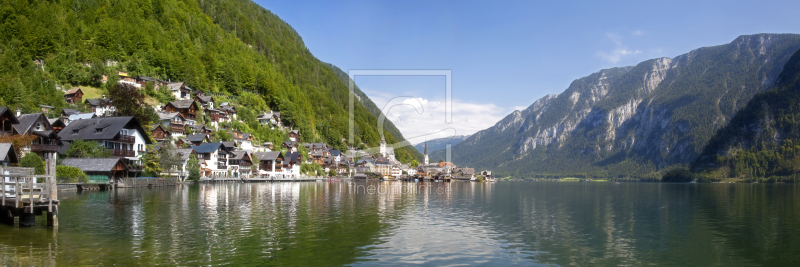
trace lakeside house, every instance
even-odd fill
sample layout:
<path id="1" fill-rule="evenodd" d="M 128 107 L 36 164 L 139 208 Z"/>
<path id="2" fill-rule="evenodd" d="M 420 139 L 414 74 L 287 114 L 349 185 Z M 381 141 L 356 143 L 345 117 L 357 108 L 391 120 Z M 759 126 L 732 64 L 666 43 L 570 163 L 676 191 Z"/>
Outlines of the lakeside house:
<path id="1" fill-rule="evenodd" d="M 115 157 L 109 158 L 66 158 L 61 160 L 61 165 L 75 167 L 82 170 L 86 175 L 87 179 L 86 183 L 115 183 L 119 181 L 119 178 L 131 177 L 127 166 L 124 162 L 123 158 Z"/>
<path id="2" fill-rule="evenodd" d="M 223 144 L 218 142 L 219 143 L 206 143 L 196 146 L 192 146 L 200 162 L 201 173 L 203 177 L 216 176 L 226 176 L 228 172 L 228 159 L 234 155 L 234 154 L 227 149 Z"/>
<path id="3" fill-rule="evenodd" d="M 66 151 L 70 142 L 77 140 L 96 141 L 103 147 L 109 150 L 113 156 L 120 157 L 124 160 L 126 166 L 133 170 L 140 170 L 142 163 L 139 158 L 145 153 L 145 146 L 153 143 L 152 142 L 136 118 L 131 116 L 125 116 L 123 117 L 100 117 L 92 119 L 78 120 L 71 123 L 64 128 L 58 135 L 64 144 L 61 150 Z"/>
<path id="4" fill-rule="evenodd" d="M 261 175 L 265 175 L 274 176 L 283 173 L 282 166 L 283 168 L 283 162 L 285 157 L 283 153 L 279 151 L 272 151 L 268 152 L 259 152 L 253 153 L 259 162 L 259 168 L 257 174 Z"/>
<path id="5" fill-rule="evenodd" d="M 238 177 L 249 176 L 251 175 L 251 169 L 252 163 L 250 154 L 246 151 L 232 151 L 233 155 L 229 159 L 229 163 L 228 168 L 231 172 L 234 177 Z"/>

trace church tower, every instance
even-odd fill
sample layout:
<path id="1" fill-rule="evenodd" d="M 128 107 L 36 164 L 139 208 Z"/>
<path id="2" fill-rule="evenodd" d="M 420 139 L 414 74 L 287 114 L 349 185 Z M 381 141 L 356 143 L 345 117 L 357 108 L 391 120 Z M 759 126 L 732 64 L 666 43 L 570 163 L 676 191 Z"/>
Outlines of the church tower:
<path id="1" fill-rule="evenodd" d="M 379 153 L 384 157 L 386 157 L 386 142 L 384 138 L 382 138 L 380 144 L 379 149 Z"/>
<path id="2" fill-rule="evenodd" d="M 429 159 L 427 151 L 427 141 L 425 142 L 424 153 L 424 164 L 427 165 L 429 164 Z"/>

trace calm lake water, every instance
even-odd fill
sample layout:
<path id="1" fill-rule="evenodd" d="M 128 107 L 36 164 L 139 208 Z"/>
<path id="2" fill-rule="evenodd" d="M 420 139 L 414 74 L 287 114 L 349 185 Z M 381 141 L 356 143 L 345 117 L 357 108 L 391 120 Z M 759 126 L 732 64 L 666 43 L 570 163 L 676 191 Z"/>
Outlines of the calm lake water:
<path id="1" fill-rule="evenodd" d="M 175 187 L 126 189 L 83 193 L 61 193 L 59 229 L 43 227 L 20 228 L 0 224 L 0 264 L 16 266 L 141 265 L 398 265 L 423 264 L 440 266 L 457 265 L 640 266 L 797 266 L 800 261 L 800 186 L 785 184 L 692 184 L 537 182 L 503 182 L 482 184 L 466 182 L 420 184 L 395 182 L 356 183 L 335 182 L 192 185 Z M 37 224 L 44 225 L 44 217 L 38 217 Z"/>

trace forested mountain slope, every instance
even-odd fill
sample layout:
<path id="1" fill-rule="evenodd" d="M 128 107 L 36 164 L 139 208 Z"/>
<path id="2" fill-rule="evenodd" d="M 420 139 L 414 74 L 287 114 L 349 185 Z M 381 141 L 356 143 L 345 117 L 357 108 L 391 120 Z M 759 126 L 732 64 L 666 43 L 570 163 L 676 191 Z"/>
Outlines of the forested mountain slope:
<path id="1" fill-rule="evenodd" d="M 102 88 L 101 77 L 107 74 L 112 82 L 117 71 L 126 71 L 133 75 L 153 76 L 165 80 L 181 80 L 191 87 L 211 93 L 220 92 L 237 95 L 245 90 L 256 92 L 264 98 L 270 108 L 281 112 L 286 124 L 300 130 L 305 141 L 325 141 L 336 147 L 343 147 L 342 138 L 347 136 L 347 121 L 348 89 L 328 66 L 314 57 L 304 45 L 302 39 L 292 27 L 270 12 L 249 0 L 175 0 L 153 1 L 148 0 L 106 1 L 82 0 L 60 1 L 10 0 L 0 2 L 0 105 L 17 106 L 27 111 L 34 111 L 39 103 L 64 108 L 62 92 L 56 89 L 56 85 L 89 85 Z M 376 129 L 377 119 L 360 103 L 355 108 L 357 140 L 347 140 L 352 144 L 364 143 L 376 147 L 380 140 Z M 399 148 L 395 154 L 405 163 L 413 158 L 413 153 Z M 390 144 L 404 138 L 388 133 L 386 137 Z"/>
<path id="2" fill-rule="evenodd" d="M 797 51 L 785 64 L 774 88 L 756 95 L 733 117 L 728 125 L 718 131 L 711 139 L 702 154 L 692 165 L 692 169 L 711 179 L 732 178 L 755 179 L 767 177 L 780 179 L 789 176 L 796 176 L 800 170 L 800 51 Z"/>
<path id="3" fill-rule="evenodd" d="M 605 69 L 574 81 L 562 94 L 543 97 L 523 111 L 515 111 L 492 127 L 479 132 L 453 147 L 453 161 L 457 164 L 496 170 L 498 174 L 525 177 L 550 174 L 565 175 L 593 175 L 607 177 L 626 177 L 653 178 L 658 176 L 655 172 L 671 166 L 688 164 L 695 160 L 715 131 L 726 124 L 730 118 L 756 94 L 772 86 L 786 61 L 800 46 L 800 36 L 792 34 L 759 34 L 739 37 L 728 44 L 697 49 L 674 58 L 660 58 L 648 60 L 631 67 Z M 435 153 L 433 160 L 445 157 L 442 153 Z"/>

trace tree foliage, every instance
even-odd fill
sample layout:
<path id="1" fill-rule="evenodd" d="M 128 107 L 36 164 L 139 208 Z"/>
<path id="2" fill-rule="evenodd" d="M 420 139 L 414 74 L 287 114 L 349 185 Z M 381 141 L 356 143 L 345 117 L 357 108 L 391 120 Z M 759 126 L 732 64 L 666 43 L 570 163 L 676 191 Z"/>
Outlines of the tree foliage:
<path id="1" fill-rule="evenodd" d="M 85 183 L 87 178 L 84 172 L 80 169 L 76 167 L 59 165 L 56 168 L 56 176 L 59 182 L 74 183 L 83 182 Z"/>
<path id="2" fill-rule="evenodd" d="M 20 159 L 20 167 L 25 167 L 34 168 L 35 170 L 35 174 L 45 174 L 45 162 L 42 160 L 40 156 L 35 153 L 28 153 Z"/>
<path id="3" fill-rule="evenodd" d="M 200 179 L 200 169 L 199 162 L 196 156 L 195 155 L 191 155 L 187 163 L 187 168 L 189 173 L 188 176 L 188 180 L 195 181 L 199 181 Z"/>
<path id="4" fill-rule="evenodd" d="M 111 152 L 103 147 L 96 141 L 78 140 L 74 140 L 69 144 L 69 148 L 66 152 L 66 157 L 71 158 L 90 158 L 111 157 Z"/>

